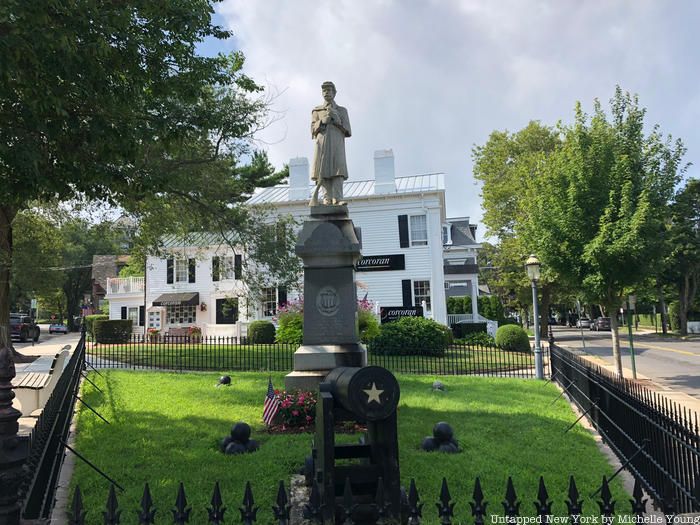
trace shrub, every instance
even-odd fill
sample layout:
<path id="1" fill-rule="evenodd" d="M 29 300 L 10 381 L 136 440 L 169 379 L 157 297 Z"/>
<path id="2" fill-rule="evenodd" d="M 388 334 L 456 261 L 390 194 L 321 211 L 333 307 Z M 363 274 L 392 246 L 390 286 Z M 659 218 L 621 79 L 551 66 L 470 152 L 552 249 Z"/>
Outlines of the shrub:
<path id="1" fill-rule="evenodd" d="M 94 340 L 95 339 L 94 326 L 94 322 L 98 320 L 108 320 L 110 315 L 98 314 L 90 315 L 85 316 L 85 322 L 87 334 Z"/>
<path id="2" fill-rule="evenodd" d="M 255 344 L 269 344 L 275 342 L 275 328 L 272 322 L 264 320 L 251 321 L 247 332 L 248 342 Z"/>
<path id="3" fill-rule="evenodd" d="M 277 418 L 284 427 L 305 427 L 313 424 L 315 419 L 315 413 L 316 397 L 313 392 L 299 391 L 288 393 L 285 391 L 275 391 L 276 397 L 280 403 Z"/>
<path id="4" fill-rule="evenodd" d="M 303 336 L 303 313 L 290 311 L 279 314 L 278 327 L 276 334 L 276 341 L 280 343 L 298 344 L 302 344 Z"/>
<path id="5" fill-rule="evenodd" d="M 373 340 L 369 348 L 371 352 L 380 355 L 425 355 L 443 357 L 449 343 L 449 339 L 442 325 L 432 320 L 419 317 L 405 317 L 395 322 L 387 323 L 381 326 L 379 335 Z"/>
<path id="6" fill-rule="evenodd" d="M 94 321 L 93 326 L 95 337 L 95 341 L 99 343 L 120 344 L 127 343 L 131 337 L 133 321 L 129 319 L 125 320 L 109 320 L 102 319 Z"/>
<path id="7" fill-rule="evenodd" d="M 358 312 L 358 323 L 360 338 L 363 343 L 368 343 L 377 337 L 380 331 L 380 324 L 373 312 L 359 307 Z"/>
<path id="8" fill-rule="evenodd" d="M 493 337 L 487 333 L 481 332 L 476 332 L 474 333 L 468 334 L 463 338 L 459 340 L 460 343 L 472 345 L 482 345 L 491 346 L 495 345 L 495 341 Z"/>
<path id="9" fill-rule="evenodd" d="M 506 325 L 498 328 L 495 340 L 496 345 L 504 350 L 520 352 L 530 352 L 530 347 L 529 338 L 526 332 L 522 327 L 515 325 Z"/>

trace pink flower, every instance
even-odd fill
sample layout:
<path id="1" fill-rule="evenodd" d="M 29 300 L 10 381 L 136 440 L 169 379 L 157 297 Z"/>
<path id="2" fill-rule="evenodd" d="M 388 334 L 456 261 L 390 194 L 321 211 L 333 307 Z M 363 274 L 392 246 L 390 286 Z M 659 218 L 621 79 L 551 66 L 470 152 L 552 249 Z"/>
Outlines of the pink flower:
<path id="1" fill-rule="evenodd" d="M 292 414 L 293 416 L 297 416 L 299 415 L 299 411 L 297 410 L 292 410 Z"/>
<path id="2" fill-rule="evenodd" d="M 313 417 L 309 415 L 306 416 L 306 421 L 309 422 L 311 422 L 313 419 Z"/>
<path id="3" fill-rule="evenodd" d="M 302 393 L 301 395 L 299 395 L 298 399 L 299 403 L 303 403 L 305 399 L 305 397 Z"/>

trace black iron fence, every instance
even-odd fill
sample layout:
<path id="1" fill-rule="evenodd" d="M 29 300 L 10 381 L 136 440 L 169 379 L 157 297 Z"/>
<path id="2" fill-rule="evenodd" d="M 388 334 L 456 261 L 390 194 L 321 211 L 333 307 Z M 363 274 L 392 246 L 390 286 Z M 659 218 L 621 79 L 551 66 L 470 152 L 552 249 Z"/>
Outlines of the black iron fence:
<path id="1" fill-rule="evenodd" d="M 245 339 L 239 341 L 235 338 L 174 336 L 167 338 L 150 339 L 134 336 L 126 342 L 117 344 L 87 343 L 88 361 L 96 367 L 185 371 L 291 371 L 293 367 L 293 356 L 299 345 L 282 343 L 264 344 L 252 343 Z M 370 343 L 368 347 L 368 363 L 386 368 L 396 373 L 442 375 L 487 375 L 529 378 L 534 376 L 534 357 L 532 353 L 506 351 L 495 346 L 460 344 L 451 344 L 443 356 L 408 355 L 402 356 L 374 354 Z M 547 352 L 544 348 L 546 362 Z"/>
<path id="2" fill-rule="evenodd" d="M 54 505 L 54 496 L 64 455 L 65 444 L 68 434 L 84 363 L 85 353 L 85 338 L 83 334 L 62 374 L 60 370 L 54 372 L 61 374 L 54 389 L 36 422 L 29 437 L 29 453 L 26 465 L 26 476 L 20 485 L 19 496 L 22 503 L 22 514 L 25 519 L 48 518 Z"/>
<path id="3" fill-rule="evenodd" d="M 615 502 L 612 497 L 607 480 L 604 476 L 601 486 L 594 492 L 597 496 L 587 501 L 582 498 L 573 476 L 570 476 L 566 501 L 566 515 L 555 514 L 544 480 L 540 477 L 537 494 L 519 498 L 511 478 L 508 478 L 503 500 L 499 502 L 485 501 L 479 478 L 475 482 L 471 500 L 466 502 L 455 501 L 450 493 L 447 480 L 443 478 L 438 501 L 426 507 L 420 497 L 415 483 L 412 479 L 402 506 L 402 522 L 411 525 L 419 525 L 424 519 L 446 525 L 457 523 L 472 523 L 479 525 L 490 523 L 568 523 L 572 524 L 587 523 L 612 524 L 615 518 L 621 523 L 676 523 L 676 511 L 671 498 L 657 502 L 664 516 L 648 516 L 648 502 L 638 481 L 634 485 L 633 498 L 628 502 Z M 190 523 L 205 523 L 212 525 L 238 522 L 248 525 L 258 522 L 285 525 L 300 523 L 301 518 L 321 524 L 320 500 L 316 483 L 312 486 L 308 499 L 292 508 L 288 491 L 280 480 L 272 512 L 264 508 L 259 517 L 251 485 L 246 483 L 238 518 L 229 516 L 236 510 L 227 511 L 218 481 L 214 486 L 210 506 L 194 510 L 188 503 L 184 486 L 180 483 L 173 507 L 157 512 L 148 485 L 144 487 L 140 508 L 136 510 L 129 508 L 125 512 L 133 512 L 141 525 L 151 525 L 157 522 L 178 525 Z M 85 509 L 80 488 L 76 488 L 69 511 L 68 525 L 84 525 L 87 519 L 101 515 L 103 523 L 109 525 L 121 523 L 122 511 L 114 486 L 110 487 L 104 509 Z M 380 478 L 374 501 L 363 509 L 362 523 L 398 523 L 392 519 Z M 347 481 L 337 516 L 344 525 L 357 524 L 358 505 L 354 504 L 351 485 Z M 521 516 L 530 518 L 518 520 Z"/>
<path id="4" fill-rule="evenodd" d="M 658 502 L 665 496 L 673 500 L 675 508 L 680 512 L 700 512 L 700 438 L 697 415 L 638 384 L 608 372 L 563 349 L 554 346 L 550 348 L 552 377 L 587 416 L 599 433 L 623 463 L 643 485 L 644 489 Z"/>

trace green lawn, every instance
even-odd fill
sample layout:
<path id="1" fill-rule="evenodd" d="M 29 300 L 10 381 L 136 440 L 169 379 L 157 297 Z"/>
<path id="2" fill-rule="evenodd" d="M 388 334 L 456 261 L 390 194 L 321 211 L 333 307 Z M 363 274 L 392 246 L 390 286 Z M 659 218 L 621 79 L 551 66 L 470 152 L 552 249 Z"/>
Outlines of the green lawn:
<path id="1" fill-rule="evenodd" d="M 261 373 L 234 373 L 231 388 L 214 388 L 218 374 L 185 374 L 103 370 L 104 377 L 90 374 L 104 394 L 87 383 L 83 385 L 84 400 L 110 421 L 109 426 L 81 405 L 78 417 L 77 449 L 127 489 L 120 497 L 123 524 L 137 523 L 133 510 L 138 507 L 144 482 L 148 480 L 161 522 L 166 523 L 175 499 L 178 482 L 184 480 L 189 504 L 193 507 L 191 523 L 204 524 L 214 482 L 220 480 L 225 504 L 229 507 L 227 520 L 236 521 L 246 479 L 250 480 L 259 509 L 259 523 L 271 523 L 270 507 L 279 479 L 288 484 L 290 475 L 299 469 L 310 450 L 311 434 L 271 435 L 265 432 L 261 419 L 262 405 L 269 375 Z M 400 457 L 402 481 L 406 486 L 414 476 L 424 505 L 425 523 L 437 523 L 434 506 L 443 475 L 448 478 L 458 520 L 471 522 L 469 507 L 475 476 L 480 477 L 490 511 L 501 514 L 507 476 L 513 477 L 524 515 L 533 512 L 539 474 L 544 476 L 557 515 L 564 515 L 568 475 L 575 474 L 586 512 L 597 512 L 597 504 L 588 496 L 597 488 L 603 475 L 611 476 L 613 470 L 599 452 L 590 433 L 578 425 L 566 434 L 564 430 L 577 418 L 563 399 L 550 406 L 558 391 L 553 385 L 529 380 L 470 377 L 443 377 L 446 392 L 433 392 L 431 386 L 434 376 L 398 376 L 401 388 L 399 411 Z M 78 459 L 72 485 L 80 484 L 89 513 L 87 523 L 99 524 L 109 484 Z M 258 452 L 241 456 L 224 456 L 217 450 L 218 440 L 228 434 L 231 424 L 242 419 L 254 427 L 253 437 L 263 444 Z M 433 424 L 444 419 L 452 424 L 463 451 L 456 455 L 423 452 L 418 448 L 423 437 L 430 434 Z M 626 511 L 627 497 L 617 482 L 613 484 L 613 494 Z M 272 374 L 274 386 L 283 386 L 283 374 Z M 342 437 L 355 442 L 358 435 Z"/>
<path id="2" fill-rule="evenodd" d="M 89 356 L 116 364 L 137 368 L 154 368 L 178 370 L 240 370 L 244 371 L 269 370 L 285 371 L 293 368 L 293 355 L 298 345 L 243 345 L 217 344 L 138 343 L 126 345 L 88 345 Z M 531 368 L 534 360 L 532 354 L 504 351 L 495 347 L 472 347 L 454 345 L 449 348 L 443 357 L 419 356 L 384 356 L 368 353 L 369 364 L 382 366 L 399 373 L 460 374 L 498 372 Z"/>

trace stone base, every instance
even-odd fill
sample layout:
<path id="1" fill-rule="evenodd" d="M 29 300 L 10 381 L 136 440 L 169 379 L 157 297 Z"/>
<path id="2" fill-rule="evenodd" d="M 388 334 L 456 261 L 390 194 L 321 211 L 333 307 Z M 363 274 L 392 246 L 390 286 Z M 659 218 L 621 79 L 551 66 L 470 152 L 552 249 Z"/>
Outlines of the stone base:
<path id="1" fill-rule="evenodd" d="M 360 343 L 347 344 L 301 345 L 294 354 L 294 371 L 328 370 L 329 371 L 337 367 L 362 367 L 367 365 L 367 352 L 364 346 Z"/>
<path id="2" fill-rule="evenodd" d="M 339 215 L 348 216 L 348 211 L 347 204 L 339 205 L 328 205 L 320 203 L 310 207 L 310 216 L 315 217 L 334 216 Z"/>
<path id="3" fill-rule="evenodd" d="M 314 371 L 294 371 L 285 376 L 285 390 L 288 392 L 299 390 L 313 392 L 317 392 L 320 384 L 329 372 L 329 370 L 316 370 Z"/>

